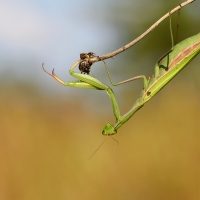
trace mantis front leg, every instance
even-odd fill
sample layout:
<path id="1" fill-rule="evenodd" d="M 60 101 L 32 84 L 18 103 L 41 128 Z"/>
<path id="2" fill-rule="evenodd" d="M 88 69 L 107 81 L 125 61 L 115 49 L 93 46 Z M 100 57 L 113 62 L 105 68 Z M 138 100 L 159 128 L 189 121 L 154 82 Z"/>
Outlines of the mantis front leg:
<path id="1" fill-rule="evenodd" d="M 66 86 L 81 88 L 91 89 L 100 90 L 106 90 L 108 95 L 109 95 L 112 105 L 114 116 L 115 114 L 116 122 L 118 122 L 121 118 L 119 108 L 113 90 L 108 86 L 104 84 L 95 78 L 87 74 L 80 74 L 73 71 L 76 66 L 82 61 L 80 60 L 79 60 L 72 66 L 69 72 L 72 76 L 78 79 L 78 81 L 74 82 L 65 82 L 63 81 L 55 75 L 54 71 L 53 69 L 52 73 L 47 72 L 44 68 L 44 65 L 42 65 L 43 70 L 49 75 L 51 76 L 57 81 L 63 85 Z M 116 134 L 116 130 L 112 127 L 107 126 L 109 127 L 108 133 Z"/>

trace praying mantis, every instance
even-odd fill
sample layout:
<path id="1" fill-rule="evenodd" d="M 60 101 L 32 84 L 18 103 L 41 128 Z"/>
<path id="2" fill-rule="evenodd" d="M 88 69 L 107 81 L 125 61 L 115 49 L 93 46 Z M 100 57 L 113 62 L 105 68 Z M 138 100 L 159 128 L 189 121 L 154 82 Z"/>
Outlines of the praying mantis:
<path id="1" fill-rule="evenodd" d="M 48 74 L 54 78 L 60 83 L 65 86 L 80 88 L 92 89 L 99 90 L 105 90 L 109 96 L 111 101 L 114 115 L 116 119 L 115 123 L 112 125 L 109 123 L 106 124 L 102 132 L 103 135 L 108 136 L 116 134 L 119 128 L 125 123 L 154 96 L 166 85 L 185 67 L 200 53 L 200 33 L 191 37 L 190 37 L 175 45 L 174 44 L 172 31 L 171 24 L 171 18 L 169 12 L 170 24 L 170 31 L 172 43 L 172 48 L 157 61 L 155 68 L 154 74 L 151 78 L 147 79 L 144 75 L 137 76 L 123 81 L 115 84 L 112 80 L 105 61 L 103 61 L 109 78 L 112 85 L 115 86 L 123 84 L 132 81 L 140 79 L 144 80 L 143 81 L 143 88 L 141 92 L 140 96 L 129 111 L 122 116 L 119 109 L 118 104 L 113 91 L 110 87 L 99 81 L 99 80 L 88 74 L 82 74 L 74 72 L 74 68 L 78 65 L 80 66 L 82 60 L 78 60 L 69 70 L 70 75 L 74 77 L 79 80 L 72 82 L 64 82 L 55 75 L 54 70 L 50 74 L 44 69 L 44 65 L 42 66 L 44 71 Z M 91 53 L 93 52 L 89 52 L 91 56 Z"/>

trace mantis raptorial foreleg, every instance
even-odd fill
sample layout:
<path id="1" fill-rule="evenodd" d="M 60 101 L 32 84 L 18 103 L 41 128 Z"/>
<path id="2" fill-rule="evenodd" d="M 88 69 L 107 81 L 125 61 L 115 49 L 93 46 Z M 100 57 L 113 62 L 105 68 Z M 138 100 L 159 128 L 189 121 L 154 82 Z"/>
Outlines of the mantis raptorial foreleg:
<path id="1" fill-rule="evenodd" d="M 63 81 L 55 75 L 54 71 L 53 69 L 52 73 L 47 72 L 44 68 L 44 64 L 42 65 L 43 69 L 47 74 L 51 76 L 60 83 L 65 86 L 75 87 L 80 88 L 92 89 L 99 90 L 106 90 L 111 100 L 114 116 L 115 114 L 116 122 L 118 122 L 121 118 L 119 108 L 114 94 L 111 88 L 108 86 L 104 84 L 95 78 L 87 74 L 80 74 L 73 71 L 76 66 L 83 61 L 79 60 L 81 61 L 78 61 L 73 65 L 69 71 L 70 75 L 71 75 L 79 80 L 75 82 L 65 82 Z M 112 130 L 112 132 L 114 131 L 116 130 Z"/>

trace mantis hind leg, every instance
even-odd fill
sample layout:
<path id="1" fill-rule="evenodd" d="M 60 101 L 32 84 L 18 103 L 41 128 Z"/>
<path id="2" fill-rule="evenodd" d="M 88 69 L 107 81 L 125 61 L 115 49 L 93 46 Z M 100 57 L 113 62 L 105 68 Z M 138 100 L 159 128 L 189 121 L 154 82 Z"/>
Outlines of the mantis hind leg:
<path id="1" fill-rule="evenodd" d="M 163 58 L 166 58 L 164 57 L 168 56 L 168 60 L 169 60 L 169 56 L 168 55 L 172 52 L 174 48 L 174 41 L 172 28 L 171 13 L 169 10 L 169 14 L 170 28 L 170 33 L 172 45 L 171 49 L 166 53 L 158 60 L 156 65 L 155 68 L 155 77 L 158 77 L 159 75 L 159 65 Z M 178 11 L 178 18 L 177 27 L 176 36 L 176 40 L 175 42 L 177 42 L 178 35 L 178 31 L 180 19 L 180 8 Z M 166 70 L 168 70 L 168 65 L 167 68 Z"/>
<path id="2" fill-rule="evenodd" d="M 177 44 L 178 34 L 179 27 L 180 21 L 180 8 L 178 11 L 178 18 L 177 22 L 176 35 L 175 44 Z M 178 5 L 181 7 L 181 4 Z"/>
<path id="3" fill-rule="evenodd" d="M 172 28 L 171 15 L 170 11 L 169 10 L 169 14 L 170 28 L 170 33 L 172 45 L 171 49 L 160 58 L 157 62 L 159 64 L 163 58 L 167 56 L 167 54 L 168 56 L 170 52 L 173 51 L 174 47 L 174 42 Z"/>

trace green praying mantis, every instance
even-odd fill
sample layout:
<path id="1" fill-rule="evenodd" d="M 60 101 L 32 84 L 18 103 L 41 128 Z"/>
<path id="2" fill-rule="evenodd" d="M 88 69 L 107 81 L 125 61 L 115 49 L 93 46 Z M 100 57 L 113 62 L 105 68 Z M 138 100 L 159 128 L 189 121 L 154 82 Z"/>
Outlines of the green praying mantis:
<path id="1" fill-rule="evenodd" d="M 154 74 L 151 78 L 147 79 L 144 75 L 137 76 L 123 81 L 115 84 L 112 80 L 105 61 L 103 61 L 109 78 L 112 85 L 115 86 L 123 84 L 132 81 L 140 79 L 144 80 L 143 81 L 143 88 L 140 96 L 129 111 L 123 115 L 121 115 L 113 90 L 108 86 L 99 81 L 99 80 L 88 74 L 82 74 L 74 72 L 74 68 L 78 65 L 80 66 L 82 60 L 77 61 L 69 70 L 70 75 L 74 77 L 79 80 L 72 82 L 64 82 L 55 75 L 54 70 L 50 74 L 44 69 L 44 65 L 42 66 L 44 71 L 51 76 L 57 80 L 57 81 L 65 86 L 80 88 L 92 89 L 99 90 L 105 90 L 109 96 L 111 101 L 114 115 L 116 119 L 115 123 L 112 125 L 108 123 L 105 126 L 102 132 L 103 135 L 108 136 L 116 134 L 118 129 L 132 117 L 139 109 L 143 107 L 146 102 L 147 102 L 154 96 L 168 83 L 185 67 L 199 54 L 200 50 L 200 33 L 186 39 L 179 43 L 174 46 L 173 33 L 172 35 L 171 20 L 170 14 L 169 12 L 170 24 L 170 31 L 172 43 L 172 48 L 158 60 L 155 66 L 155 70 Z"/>

